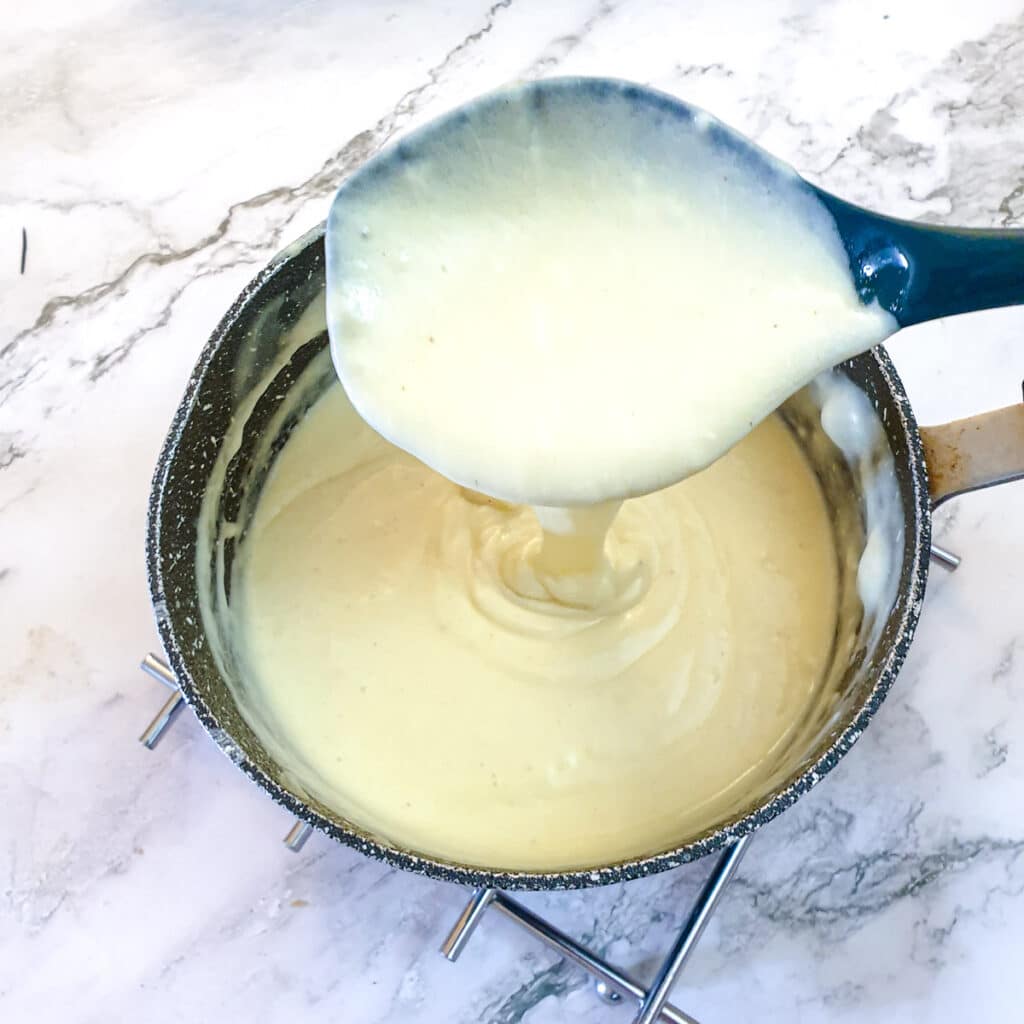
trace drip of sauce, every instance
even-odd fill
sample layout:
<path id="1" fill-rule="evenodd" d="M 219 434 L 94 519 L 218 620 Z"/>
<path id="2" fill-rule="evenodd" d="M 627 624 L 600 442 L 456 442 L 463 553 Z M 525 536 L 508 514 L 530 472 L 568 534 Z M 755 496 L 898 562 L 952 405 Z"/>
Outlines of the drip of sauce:
<path id="1" fill-rule="evenodd" d="M 306 415 L 275 462 L 236 560 L 232 602 L 236 643 L 244 658 L 248 702 L 273 729 L 304 789 L 369 830 L 420 852 L 490 867 L 544 870 L 592 865 L 663 849 L 741 806 L 771 777 L 820 686 L 833 643 L 837 599 L 836 556 L 828 515 L 813 473 L 788 429 L 772 416 L 705 473 L 657 493 L 598 509 L 567 513 L 500 502 L 463 490 L 373 433 L 335 385 Z"/>

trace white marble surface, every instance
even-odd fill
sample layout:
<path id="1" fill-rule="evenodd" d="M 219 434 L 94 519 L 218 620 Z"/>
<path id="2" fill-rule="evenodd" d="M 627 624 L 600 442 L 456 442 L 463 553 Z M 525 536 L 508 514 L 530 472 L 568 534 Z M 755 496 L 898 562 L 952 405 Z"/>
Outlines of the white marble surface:
<path id="1" fill-rule="evenodd" d="M 565 72 L 606 73 L 652 83 L 709 108 L 836 193 L 897 215 L 977 225 L 1018 225 L 1024 209 L 1024 13 L 1004 0 L 942 5 L 920 0 L 849 0 L 764 4 L 577 0 L 421 3 L 136 0 L 34 0 L 5 10 L 0 37 L 0 1020 L 57 1022 L 170 1021 L 628 1021 L 629 1013 L 597 1004 L 579 972 L 558 963 L 500 917 L 489 918 L 456 967 L 435 952 L 465 893 L 418 877 L 396 874 L 316 835 L 299 856 L 280 845 L 288 818 L 224 759 L 188 713 L 154 754 L 134 740 L 165 694 L 135 668 L 141 654 L 156 646 L 143 572 L 144 513 L 151 467 L 189 371 L 206 335 L 245 282 L 281 245 L 324 217 L 330 192 L 358 155 L 468 96 L 511 78 Z M 1024 930 L 1024 486 L 1015 485 L 959 500 L 938 518 L 938 537 L 965 557 L 955 576 L 935 571 L 916 645 L 895 690 L 859 746 L 817 790 L 761 833 L 674 997 L 706 1024 L 739 1022 L 1021 1020 L 1019 966 Z M 890 345 L 923 421 L 937 421 L 1014 401 L 1024 372 L 1024 313 L 1003 311 L 915 328 Z M 623 887 L 529 898 L 560 924 L 637 972 L 649 972 L 707 868 L 699 865 Z M 19 274 L 22 226 L 29 236 L 25 273 Z"/>

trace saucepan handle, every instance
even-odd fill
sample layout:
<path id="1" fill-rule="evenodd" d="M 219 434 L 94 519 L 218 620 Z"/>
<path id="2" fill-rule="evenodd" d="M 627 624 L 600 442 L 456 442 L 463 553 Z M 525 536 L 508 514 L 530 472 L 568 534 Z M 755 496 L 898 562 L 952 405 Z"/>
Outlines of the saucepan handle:
<path id="1" fill-rule="evenodd" d="M 1019 479 L 1024 479 L 1024 402 L 941 425 L 920 428 L 929 474 L 929 487 L 933 508 L 960 494 Z"/>

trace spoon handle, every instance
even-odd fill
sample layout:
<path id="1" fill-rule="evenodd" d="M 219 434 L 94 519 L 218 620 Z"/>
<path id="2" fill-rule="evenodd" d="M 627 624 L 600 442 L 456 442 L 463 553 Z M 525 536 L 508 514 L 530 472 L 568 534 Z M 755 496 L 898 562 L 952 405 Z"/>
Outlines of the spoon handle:
<path id="1" fill-rule="evenodd" d="M 942 317 L 979 310 L 1024 303 L 1024 230 L 1000 230 L 938 227 L 888 217 L 868 211 L 819 190 L 819 196 L 832 213 L 845 246 L 861 297 L 867 302 L 875 300 L 893 315 L 901 327 Z"/>

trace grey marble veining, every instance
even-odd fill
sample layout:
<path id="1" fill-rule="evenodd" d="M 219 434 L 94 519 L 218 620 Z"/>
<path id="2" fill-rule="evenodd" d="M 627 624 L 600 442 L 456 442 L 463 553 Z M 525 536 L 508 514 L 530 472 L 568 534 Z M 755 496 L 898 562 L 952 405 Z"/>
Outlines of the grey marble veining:
<path id="1" fill-rule="evenodd" d="M 422 878 L 396 873 L 316 836 L 295 856 L 278 842 L 290 821 L 234 769 L 186 714 L 154 754 L 134 740 L 166 694 L 134 667 L 155 641 L 143 572 L 143 528 L 150 471 L 170 417 L 203 339 L 243 285 L 277 249 L 323 218 L 336 182 L 387 141 L 462 99 L 510 79 L 561 73 L 617 74 L 669 90 L 714 112 L 833 192 L 897 215 L 982 226 L 1019 226 L 1024 212 L 1024 15 L 1018 5 L 990 0 L 964 5 L 801 0 L 759 5 L 640 2 L 354 3 L 169 3 L 55 2 L 13 10 L 0 37 L 0 289 L 0 839 L 0 1018 L 69 1022 L 251 1020 L 623 1022 L 629 1013 L 597 1002 L 583 977 L 493 914 L 454 967 L 435 950 L 467 894 Z M 1024 488 L 1014 485 L 955 501 L 936 517 L 936 538 L 965 558 L 957 574 L 934 573 L 915 647 L 893 693 L 860 743 L 823 784 L 761 832 L 672 1000 L 705 1022 L 1017 1020 L 1017 951 L 1024 940 L 1024 551 Z M 1001 311 L 914 328 L 890 346 L 922 421 L 940 421 L 1018 400 L 1024 369 L 1024 316 Z M 529 895 L 528 903 L 629 970 L 649 977 L 709 867 L 700 863 L 658 877 L 588 892 Z M 22 227 L 29 241 L 20 273 Z"/>

